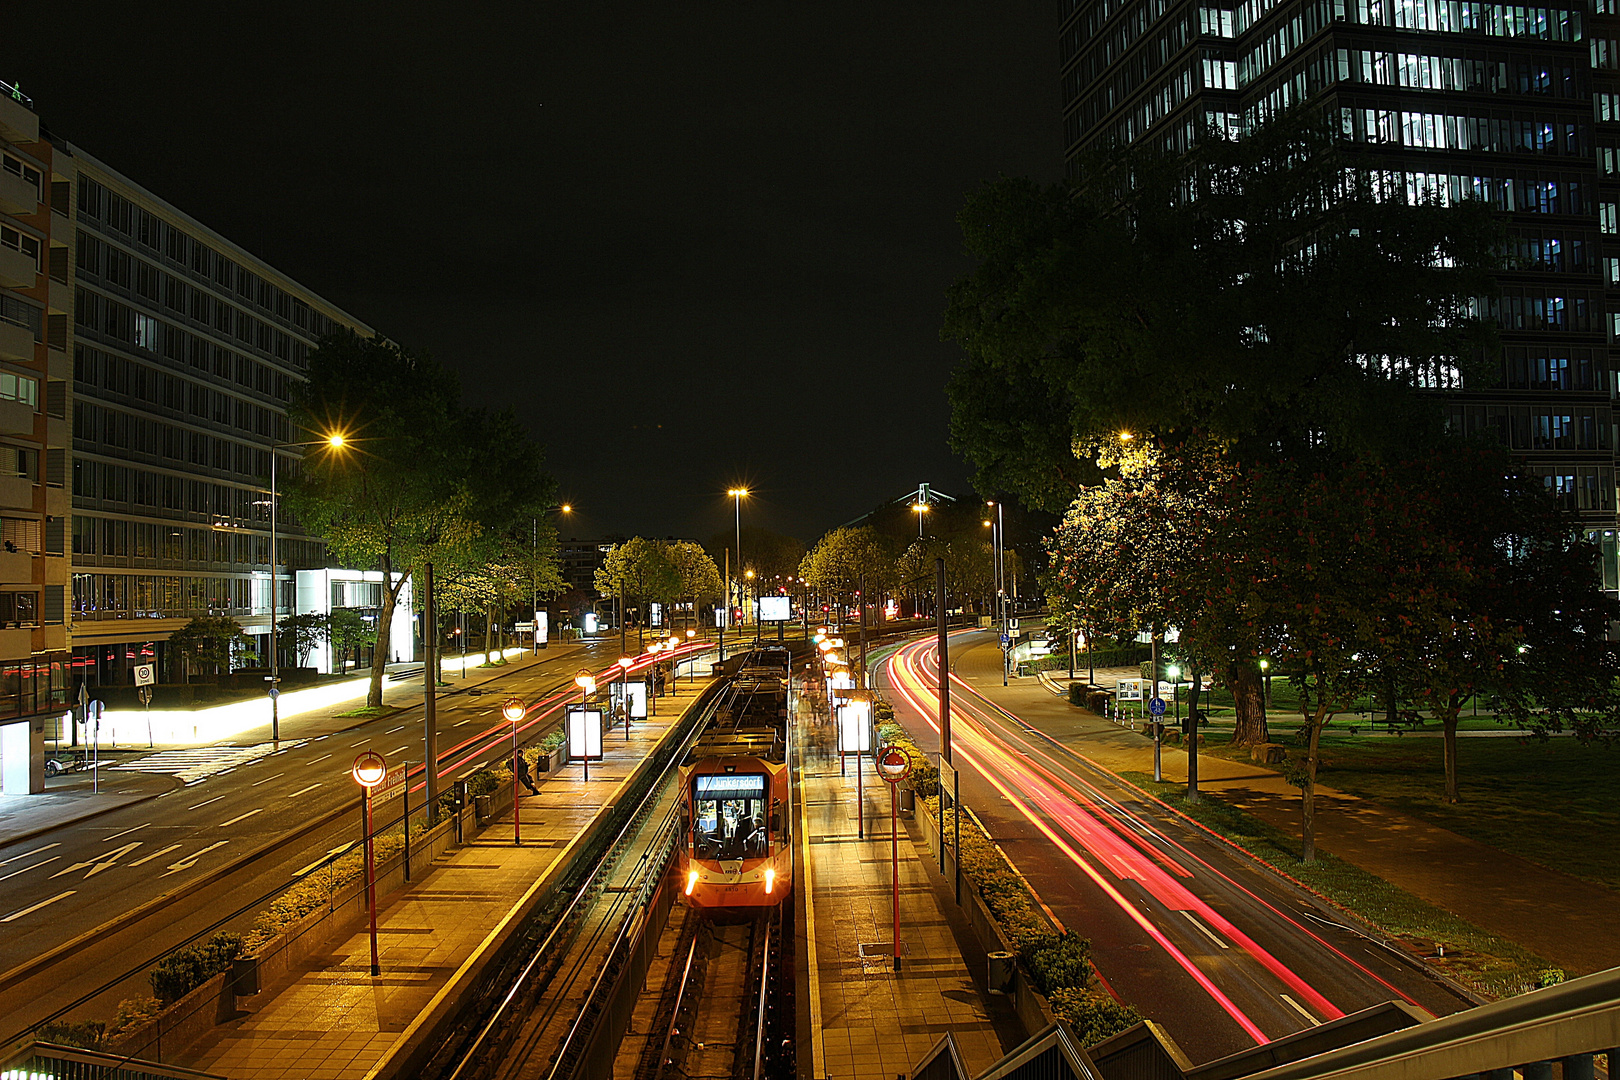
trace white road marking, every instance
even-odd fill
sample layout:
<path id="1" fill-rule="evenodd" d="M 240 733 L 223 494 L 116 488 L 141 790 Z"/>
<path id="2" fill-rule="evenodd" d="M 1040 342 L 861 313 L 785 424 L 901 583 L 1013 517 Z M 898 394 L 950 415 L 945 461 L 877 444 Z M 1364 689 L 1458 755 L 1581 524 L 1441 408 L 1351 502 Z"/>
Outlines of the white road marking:
<path id="1" fill-rule="evenodd" d="M 187 808 L 190 810 L 194 810 L 221 800 L 225 798 L 225 795 L 221 795 Z"/>
<path id="2" fill-rule="evenodd" d="M 319 783 L 315 783 L 299 791 L 289 794 L 286 798 L 295 798 L 300 795 L 304 794 L 317 788 L 322 785 Z"/>
<path id="3" fill-rule="evenodd" d="M 411 748 L 411 744 L 407 744 L 388 752 L 390 753 L 394 753 L 396 754 Z"/>
<path id="4" fill-rule="evenodd" d="M 73 864 L 50 876 L 53 879 L 87 867 L 92 867 L 84 877 L 87 879 L 106 869 L 116 865 L 118 859 L 142 845 L 140 841 L 131 843 L 104 856 Z"/>
<path id="5" fill-rule="evenodd" d="M 4 881 L 38 867 L 55 861 L 62 856 L 52 856 L 39 862 L 24 867 L 0 877 L 0 881 Z"/>
<path id="6" fill-rule="evenodd" d="M 312 765 L 321 761 L 325 760 L 334 756 L 331 752 L 308 762 L 306 762 L 306 765 Z"/>
<path id="7" fill-rule="evenodd" d="M 277 744 L 268 742 L 247 746 L 224 745 L 187 748 L 159 752 L 113 767 L 114 769 L 173 775 L 188 784 L 219 774 L 227 770 L 262 760 L 276 751 Z M 291 746 L 304 746 L 304 740 L 299 740 Z"/>
<path id="8" fill-rule="evenodd" d="M 255 782 L 249 786 L 258 786 L 285 775 L 284 773 L 278 773 Z"/>
<path id="9" fill-rule="evenodd" d="M 366 745 L 370 742 L 370 737 L 368 736 L 359 741 L 351 744 L 351 748 L 357 748 Z"/>
<path id="10" fill-rule="evenodd" d="M 224 828 L 242 821 L 259 813 L 263 812 L 263 808 L 258 808 L 241 815 L 228 821 L 221 823 L 219 827 Z"/>
<path id="11" fill-rule="evenodd" d="M 181 847 L 182 845 L 177 843 L 164 848 L 130 864 L 131 868 L 140 866 L 144 864 Z"/>
<path id="12" fill-rule="evenodd" d="M 471 718 L 459 722 L 452 727 L 460 727 L 473 722 L 475 718 Z"/>
<path id="13" fill-rule="evenodd" d="M 1215 933 L 1206 926 L 1189 911 L 1183 910 L 1182 914 L 1202 933 L 1221 949 L 1228 949 L 1229 945 L 1218 937 Z"/>
<path id="14" fill-rule="evenodd" d="M 8 923 L 39 910 L 65 898 L 75 894 L 76 890 L 70 890 L 49 899 L 12 913 L 0 919 L 0 923 Z"/>
<path id="15" fill-rule="evenodd" d="M 332 856 L 344 851 L 346 846 L 330 849 L 326 855 L 305 867 L 295 871 L 292 876 L 295 878 L 301 877 L 318 867 Z"/>
<path id="16" fill-rule="evenodd" d="M 1321 1022 L 1287 994 L 1280 994 L 1280 998 L 1313 1026 L 1320 1026 Z"/>
<path id="17" fill-rule="evenodd" d="M 393 733 L 404 729 L 406 725 L 401 725 L 394 728 L 389 729 L 383 733 L 387 734 Z"/>
<path id="18" fill-rule="evenodd" d="M 218 841 L 190 856 L 186 857 L 167 867 L 163 876 L 191 868 L 204 854 L 228 843 L 228 841 Z"/>
<path id="19" fill-rule="evenodd" d="M 104 838 L 104 843 L 121 837 L 148 827 L 151 823 L 143 823 L 143 824 L 123 831 Z"/>
<path id="20" fill-rule="evenodd" d="M 4 860 L 0 860 L 0 866 L 50 850 L 61 846 L 61 842 L 54 842 L 27 852 L 25 852 Z"/>

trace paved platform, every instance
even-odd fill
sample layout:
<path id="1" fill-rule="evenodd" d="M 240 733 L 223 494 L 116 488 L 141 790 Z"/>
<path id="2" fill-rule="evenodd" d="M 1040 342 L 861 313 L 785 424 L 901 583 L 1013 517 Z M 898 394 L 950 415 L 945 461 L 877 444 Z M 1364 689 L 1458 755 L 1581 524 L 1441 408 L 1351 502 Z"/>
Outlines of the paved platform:
<path id="1" fill-rule="evenodd" d="M 387 1055 L 408 1026 L 464 964 L 497 923 L 614 793 L 696 694 L 684 683 L 675 698 L 661 698 L 658 717 L 636 723 L 627 744 L 621 726 L 604 739 L 605 760 L 591 764 L 589 783 L 578 764 L 539 780 L 540 795 L 522 797 L 522 846 L 514 846 L 511 808 L 470 842 L 444 855 L 424 879 L 379 901 L 378 924 L 381 977 L 370 976 L 370 937 L 364 929 L 337 941 L 298 970 L 251 999 L 251 1013 L 220 1026 L 178 1057 L 178 1064 L 238 1080 L 360 1080 Z"/>
<path id="2" fill-rule="evenodd" d="M 837 756 L 823 749 L 828 740 L 815 738 L 814 706 L 807 703 L 800 715 L 801 746 L 807 747 L 799 772 L 802 815 L 800 888 L 806 892 L 803 963 L 808 967 L 811 1030 L 799 1039 L 800 1054 L 812 1054 L 812 1077 L 888 1080 L 907 1074 L 945 1031 L 953 1032 L 965 1064 L 977 1074 L 1024 1040 L 1024 1034 L 1007 1000 L 987 993 L 985 955 L 910 822 L 901 817 L 898 839 L 902 967 L 896 973 L 889 955 L 863 956 L 861 946 L 893 941 L 893 871 L 889 792 L 867 759 L 861 785 L 866 819 L 864 840 L 860 837 L 854 757 L 841 777 Z"/>

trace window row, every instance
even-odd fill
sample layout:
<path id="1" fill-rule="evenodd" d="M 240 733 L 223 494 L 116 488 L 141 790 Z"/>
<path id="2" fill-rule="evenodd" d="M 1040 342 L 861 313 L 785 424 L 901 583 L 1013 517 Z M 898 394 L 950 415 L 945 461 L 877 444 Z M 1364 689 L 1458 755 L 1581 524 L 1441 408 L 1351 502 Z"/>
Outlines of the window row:
<path id="1" fill-rule="evenodd" d="M 1500 329 L 1520 331 L 1590 332 L 1603 329 L 1598 317 L 1603 308 L 1602 298 L 1577 295 L 1561 295 L 1534 288 L 1510 286 L 1503 288 L 1500 296 L 1488 298 L 1483 306 L 1485 313 L 1495 319 Z"/>
<path id="2" fill-rule="evenodd" d="M 1405 29 L 1569 42 L 1582 41 L 1582 11 L 1578 9 L 1485 3 L 1475 0 L 1335 0 L 1335 7 L 1342 5 L 1344 18 L 1353 23 Z"/>
<path id="3" fill-rule="evenodd" d="M 1575 348 L 1554 351 L 1544 347 L 1509 346 L 1504 349 L 1503 386 L 1508 389 L 1546 391 L 1606 391 L 1606 353 L 1597 349 Z"/>
<path id="4" fill-rule="evenodd" d="M 1510 256 L 1508 264 L 1512 269 L 1578 274 L 1596 273 L 1596 253 L 1598 245 L 1578 230 L 1542 230 L 1538 232 L 1511 231 L 1508 240 Z"/>
<path id="5" fill-rule="evenodd" d="M 1605 466 L 1531 466 L 1526 467 L 1527 474 L 1541 479 L 1545 489 L 1554 495 L 1566 509 L 1575 510 L 1614 512 L 1615 507 L 1614 478 L 1612 468 Z"/>
<path id="6" fill-rule="evenodd" d="M 266 435 L 289 428 L 280 412 L 214 388 L 115 354 L 76 344 L 74 374 L 78 394 L 96 397 L 98 390 L 141 401 L 204 421 L 233 427 L 245 435 Z M 255 470 L 252 475 L 268 475 L 268 459 L 265 455 L 263 471 Z M 254 365 L 251 360 L 237 356 L 238 364 Z M 261 365 L 255 365 L 262 376 L 269 371 Z M 255 374 L 250 370 L 243 373 L 249 379 Z"/>
<path id="7" fill-rule="evenodd" d="M 36 377 L 18 373 L 8 370 L 0 369 L 0 401 L 7 401 L 25 405 L 37 410 L 39 401 L 39 383 Z"/>
<path id="8" fill-rule="evenodd" d="M 227 529 L 197 528 L 176 523 L 135 521 L 78 514 L 72 518 L 72 552 L 78 563 L 107 565 L 116 560 L 148 560 L 184 567 L 204 567 L 239 570 L 262 569 L 269 567 L 269 534 Z M 285 567 L 312 568 L 323 565 L 324 547 L 319 541 L 278 536 L 278 558 Z"/>
<path id="9" fill-rule="evenodd" d="M 1578 215 L 1587 213 L 1588 184 L 1550 174 L 1525 173 L 1516 175 L 1474 176 L 1444 173 L 1375 169 L 1368 172 L 1374 193 L 1378 198 L 1403 200 L 1409 203 L 1436 201 L 1443 205 L 1450 205 L 1469 198 L 1480 199 L 1499 211 Z"/>
<path id="10" fill-rule="evenodd" d="M 290 398 L 294 377 L 275 368 L 130 308 L 117 300 L 80 287 L 76 294 L 75 317 L 78 327 L 145 351 L 171 359 L 281 402 Z M 305 346 L 295 342 L 295 354 Z"/>
<path id="11" fill-rule="evenodd" d="M 69 704 L 69 667 L 65 653 L 42 654 L 25 661 L 0 663 L 0 717 L 24 716 L 66 710 Z M 46 595 L 54 598 L 54 607 L 59 612 L 63 606 L 64 586 L 49 586 Z M 60 616 L 52 621 L 59 623 L 63 621 Z M 52 603 L 47 601 L 46 608 L 52 607 Z"/>
<path id="12" fill-rule="evenodd" d="M 76 508 L 151 511 L 157 516 L 166 516 L 162 511 L 191 515 L 222 527 L 264 527 L 268 520 L 267 492 L 257 488 L 233 486 L 90 459 L 80 455 L 73 459 L 73 494 Z M 278 513 L 281 527 L 290 531 L 298 527 L 297 516 L 284 501 Z M 287 462 L 282 475 L 289 475 L 293 462 Z"/>
<path id="13" fill-rule="evenodd" d="M 16 251 L 33 261 L 35 265 L 35 273 L 39 273 L 41 245 L 39 240 L 33 236 L 6 225 L 0 224 L 0 246 Z"/>
<path id="14" fill-rule="evenodd" d="M 1608 451 L 1613 444 L 1613 418 L 1609 408 L 1555 408 L 1538 406 L 1453 404 L 1448 406 L 1448 424 L 1454 432 L 1468 436 L 1488 436 L 1515 451 Z"/>
<path id="15" fill-rule="evenodd" d="M 268 581 L 262 578 L 147 574 L 74 573 L 72 579 L 72 604 L 75 621 L 127 618 L 178 618 L 201 615 L 251 616 L 268 614 Z M 290 611 L 294 593 L 293 582 L 281 581 L 279 608 Z"/>
<path id="16" fill-rule="evenodd" d="M 9 154 L 0 154 L 0 167 L 16 176 L 35 189 L 37 198 L 42 192 L 42 178 L 40 172 L 32 166 L 19 158 Z"/>
<path id="17" fill-rule="evenodd" d="M 1364 143 L 1397 145 L 1415 148 L 1555 155 L 1586 158 L 1592 153 L 1590 126 L 1584 123 L 1551 119 L 1527 113 L 1499 111 L 1469 115 L 1376 108 L 1355 107 L 1339 109 L 1341 133 L 1348 139 Z"/>
<path id="18" fill-rule="evenodd" d="M 34 342 L 44 341 L 44 313 L 40 308 L 26 302 L 12 294 L 10 290 L 0 290 L 0 320 L 28 328 L 32 332 Z"/>
<path id="19" fill-rule="evenodd" d="M 78 212 L 175 263 L 236 293 L 240 298 L 284 319 L 317 339 L 329 333 L 339 325 L 307 304 L 245 268 L 179 228 L 108 189 L 89 176 L 80 175 Z"/>
<path id="20" fill-rule="evenodd" d="M 1076 110 L 1080 124 L 1088 130 L 1129 99 L 1162 72 L 1170 59 L 1183 50 L 1192 38 L 1192 28 L 1189 17 L 1184 15 L 1171 21 L 1152 39 L 1131 52 L 1129 56 L 1097 72 L 1095 79 L 1082 80 L 1076 84 L 1070 100 L 1084 88 L 1085 93 Z"/>
<path id="21" fill-rule="evenodd" d="M 106 453 L 118 450 L 254 477 L 268 474 L 268 451 L 231 439 L 223 438 L 85 401 L 79 401 L 74 409 L 73 438 L 91 444 L 90 449 Z M 291 430 L 285 417 L 270 414 L 275 423 L 267 425 L 266 437 L 285 441 Z M 254 471 L 261 462 L 266 466 L 263 474 Z"/>

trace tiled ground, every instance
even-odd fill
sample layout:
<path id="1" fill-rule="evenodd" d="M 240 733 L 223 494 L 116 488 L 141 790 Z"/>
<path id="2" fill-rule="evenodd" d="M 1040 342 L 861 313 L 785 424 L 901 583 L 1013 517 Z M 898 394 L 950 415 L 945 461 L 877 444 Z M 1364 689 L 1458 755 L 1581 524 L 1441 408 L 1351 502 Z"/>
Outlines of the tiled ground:
<path id="1" fill-rule="evenodd" d="M 930 878 L 925 849 L 914 848 L 902 818 L 899 839 L 902 971 L 895 973 L 890 957 L 862 958 L 859 946 L 892 941 L 893 901 L 889 792 L 868 765 L 862 788 L 869 814 L 865 840 L 857 839 L 855 761 L 850 758 L 849 775 L 840 777 L 838 762 L 810 759 L 800 773 L 807 829 L 815 946 L 812 993 L 819 996 L 819 1032 L 813 1032 L 817 1079 L 889 1080 L 906 1074 L 946 1031 L 952 1031 L 965 1064 L 975 1073 L 995 1062 L 1022 1037 L 1005 1004 L 994 1004 L 975 986 L 947 910 Z"/>

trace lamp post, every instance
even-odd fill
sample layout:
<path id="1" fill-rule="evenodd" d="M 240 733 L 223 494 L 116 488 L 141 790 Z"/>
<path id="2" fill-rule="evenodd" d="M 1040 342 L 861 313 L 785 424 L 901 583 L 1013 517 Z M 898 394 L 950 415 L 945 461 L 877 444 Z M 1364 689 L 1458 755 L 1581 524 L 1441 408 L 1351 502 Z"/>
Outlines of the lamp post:
<path id="1" fill-rule="evenodd" d="M 1166 672 L 1172 686 L 1172 691 L 1175 701 L 1175 720 L 1178 726 L 1180 722 L 1179 693 L 1179 678 L 1182 672 L 1178 665 L 1172 664 L 1167 667 Z"/>
<path id="2" fill-rule="evenodd" d="M 627 677 L 629 668 L 633 665 L 634 661 L 630 656 L 621 656 L 616 662 L 620 670 L 621 689 L 620 698 L 620 705 L 624 711 L 626 739 L 628 744 L 630 736 L 630 710 L 627 689 Z"/>
<path id="3" fill-rule="evenodd" d="M 1270 684 L 1269 669 L 1269 659 L 1263 658 L 1259 660 L 1259 667 L 1262 673 L 1263 682 L 1262 699 L 1263 708 L 1269 708 L 1269 688 Z"/>
<path id="4" fill-rule="evenodd" d="M 280 449 L 298 447 L 323 446 L 340 451 L 348 445 L 348 440 L 340 433 L 333 433 L 321 439 L 308 441 L 275 442 L 270 445 L 270 550 L 269 554 L 270 668 L 272 727 L 272 742 L 279 742 L 279 680 L 277 611 L 279 606 L 278 569 L 278 498 L 277 465 Z"/>
<path id="5" fill-rule="evenodd" d="M 527 713 L 526 703 L 521 698 L 513 697 L 506 700 L 502 706 L 502 715 L 512 724 L 514 841 L 515 846 L 521 846 L 520 824 L 519 781 L 519 756 L 518 737 L 519 723 Z"/>
<path id="6" fill-rule="evenodd" d="M 688 644 L 691 644 L 696 635 L 697 631 L 693 628 L 687 628 L 686 635 Z M 689 663 L 689 682 L 695 684 L 695 666 Z"/>
<path id="7" fill-rule="evenodd" d="M 750 494 L 747 488 L 738 487 L 729 490 L 728 494 L 734 498 L 734 506 L 736 537 L 737 565 L 739 573 L 743 570 L 741 542 L 740 519 L 740 499 Z M 731 606 L 730 579 L 729 565 L 728 564 L 726 581 L 728 614 Z"/>
<path id="8" fill-rule="evenodd" d="M 596 691 L 596 682 L 593 674 L 587 669 L 580 669 L 575 678 L 575 684 L 581 688 L 581 720 L 583 725 L 585 719 L 585 710 L 589 697 Z M 583 780 L 589 782 L 589 743 L 588 739 L 582 753 L 583 767 Z"/>
<path id="9" fill-rule="evenodd" d="M 742 596 L 742 606 L 745 612 L 748 606 L 747 597 L 747 588 L 748 584 L 754 583 L 755 574 L 753 569 L 745 570 L 745 580 L 741 588 Z M 759 629 L 756 610 L 756 620 L 755 624 L 756 630 L 756 641 L 759 636 Z M 757 607 L 758 589 L 756 584 L 754 588 L 755 601 Z"/>
<path id="10" fill-rule="evenodd" d="M 375 891 L 375 874 L 372 835 L 371 791 L 386 778 L 387 766 L 382 756 L 373 751 L 367 751 L 356 757 L 352 767 L 352 775 L 362 789 L 364 821 L 364 851 L 371 958 L 371 976 L 380 976 Z"/>
<path id="11" fill-rule="evenodd" d="M 538 591 L 538 576 L 537 571 L 538 555 L 537 538 L 538 534 L 537 518 L 531 518 L 531 600 L 532 604 L 531 641 L 531 657 L 538 657 L 538 630 L 539 626 L 538 611 L 539 596 Z M 562 504 L 554 510 L 566 515 L 572 513 L 572 505 Z"/>

